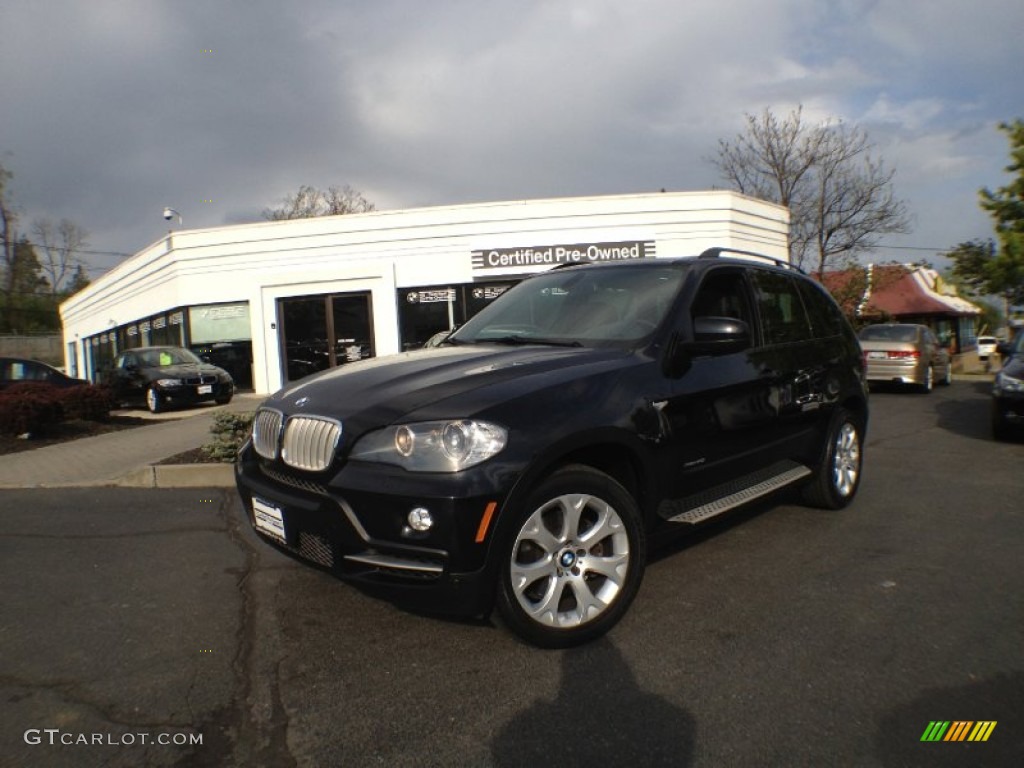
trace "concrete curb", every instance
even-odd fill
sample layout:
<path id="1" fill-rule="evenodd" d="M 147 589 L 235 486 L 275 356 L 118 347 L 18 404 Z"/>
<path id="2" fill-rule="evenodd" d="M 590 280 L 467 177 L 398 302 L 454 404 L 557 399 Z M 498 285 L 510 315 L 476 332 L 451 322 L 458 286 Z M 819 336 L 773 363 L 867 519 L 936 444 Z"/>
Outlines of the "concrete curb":
<path id="1" fill-rule="evenodd" d="M 178 488 L 201 487 L 233 488 L 235 485 L 233 464 L 206 464 L 172 465 L 151 465 L 132 471 L 113 480 L 111 484 L 121 487 L 142 488 Z"/>

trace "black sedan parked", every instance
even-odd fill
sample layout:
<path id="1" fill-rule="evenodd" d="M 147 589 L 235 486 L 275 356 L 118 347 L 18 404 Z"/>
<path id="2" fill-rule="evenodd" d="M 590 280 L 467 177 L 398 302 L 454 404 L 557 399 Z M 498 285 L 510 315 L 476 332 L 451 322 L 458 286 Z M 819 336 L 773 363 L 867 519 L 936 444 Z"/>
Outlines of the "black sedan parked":
<path id="1" fill-rule="evenodd" d="M 0 391 L 13 384 L 26 382 L 39 383 L 44 383 L 63 388 L 89 384 L 84 380 L 70 377 L 58 370 L 42 362 L 23 358 L 4 357 L 0 359 Z"/>
<path id="2" fill-rule="evenodd" d="M 992 406 L 992 426 L 993 434 L 996 439 L 1007 439 L 1014 428 L 1024 435 L 1024 333 L 1018 333 L 1013 341 L 1000 346 L 1000 351 L 1004 356 L 1002 367 L 995 379 Z"/>
<path id="3" fill-rule="evenodd" d="M 144 347 L 125 351 L 116 358 L 114 365 L 103 373 L 103 382 L 113 388 L 117 401 L 123 403 L 144 403 L 152 413 L 158 413 L 172 406 L 193 404 L 210 400 L 223 405 L 231 400 L 234 390 L 233 380 L 225 370 L 204 361 L 187 349 L 176 347 Z"/>

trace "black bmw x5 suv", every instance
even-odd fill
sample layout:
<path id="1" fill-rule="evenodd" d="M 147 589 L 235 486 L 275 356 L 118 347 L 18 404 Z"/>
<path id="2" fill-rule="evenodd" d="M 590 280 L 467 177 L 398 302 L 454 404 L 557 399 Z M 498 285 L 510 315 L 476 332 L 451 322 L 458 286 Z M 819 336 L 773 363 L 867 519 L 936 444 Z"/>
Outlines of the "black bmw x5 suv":
<path id="1" fill-rule="evenodd" d="M 661 530 L 691 526 L 785 487 L 798 485 L 807 504 L 828 509 L 844 508 L 855 497 L 861 474 L 868 399 L 859 342 L 836 304 L 820 286 L 795 268 L 757 255 L 714 248 L 695 258 L 638 260 L 557 268 L 521 282 L 447 338 L 440 346 L 346 365 L 287 386 L 262 404 L 236 466 L 236 481 L 252 525 L 265 540 L 296 556 L 421 610 L 487 616 L 495 606 L 508 627 L 536 646 L 565 647 L 601 636 L 623 616 L 641 585 L 649 538 Z"/>

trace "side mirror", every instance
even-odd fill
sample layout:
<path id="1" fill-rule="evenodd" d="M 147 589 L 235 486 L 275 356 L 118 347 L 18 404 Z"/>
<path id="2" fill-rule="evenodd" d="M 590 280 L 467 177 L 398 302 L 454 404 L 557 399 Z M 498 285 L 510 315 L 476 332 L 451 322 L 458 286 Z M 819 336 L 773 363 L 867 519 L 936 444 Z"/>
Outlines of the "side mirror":
<path id="1" fill-rule="evenodd" d="M 745 321 L 734 318 L 720 317 L 699 317 L 694 319 L 693 328 L 693 341 L 685 346 L 692 352 L 700 354 L 722 354 L 740 351 L 750 346 L 751 336 L 749 325 Z"/>
<path id="2" fill-rule="evenodd" d="M 687 342 L 677 333 L 673 333 L 669 341 L 663 361 L 663 370 L 668 377 L 677 378 L 685 374 L 689 368 L 693 357 L 705 355 L 723 355 L 741 351 L 751 346 L 751 334 L 749 325 L 744 321 L 735 318 L 719 317 L 698 317 L 693 320 L 693 338 Z"/>

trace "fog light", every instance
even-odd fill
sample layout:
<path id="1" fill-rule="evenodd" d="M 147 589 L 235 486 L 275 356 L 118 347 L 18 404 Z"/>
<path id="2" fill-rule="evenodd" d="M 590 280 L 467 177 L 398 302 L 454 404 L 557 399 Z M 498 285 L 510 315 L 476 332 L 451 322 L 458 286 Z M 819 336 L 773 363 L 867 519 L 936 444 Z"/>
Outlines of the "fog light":
<path id="1" fill-rule="evenodd" d="M 433 520 L 430 512 L 426 508 L 418 507 L 410 511 L 407 518 L 409 527 L 418 532 L 424 532 L 429 530 L 433 524 Z"/>

